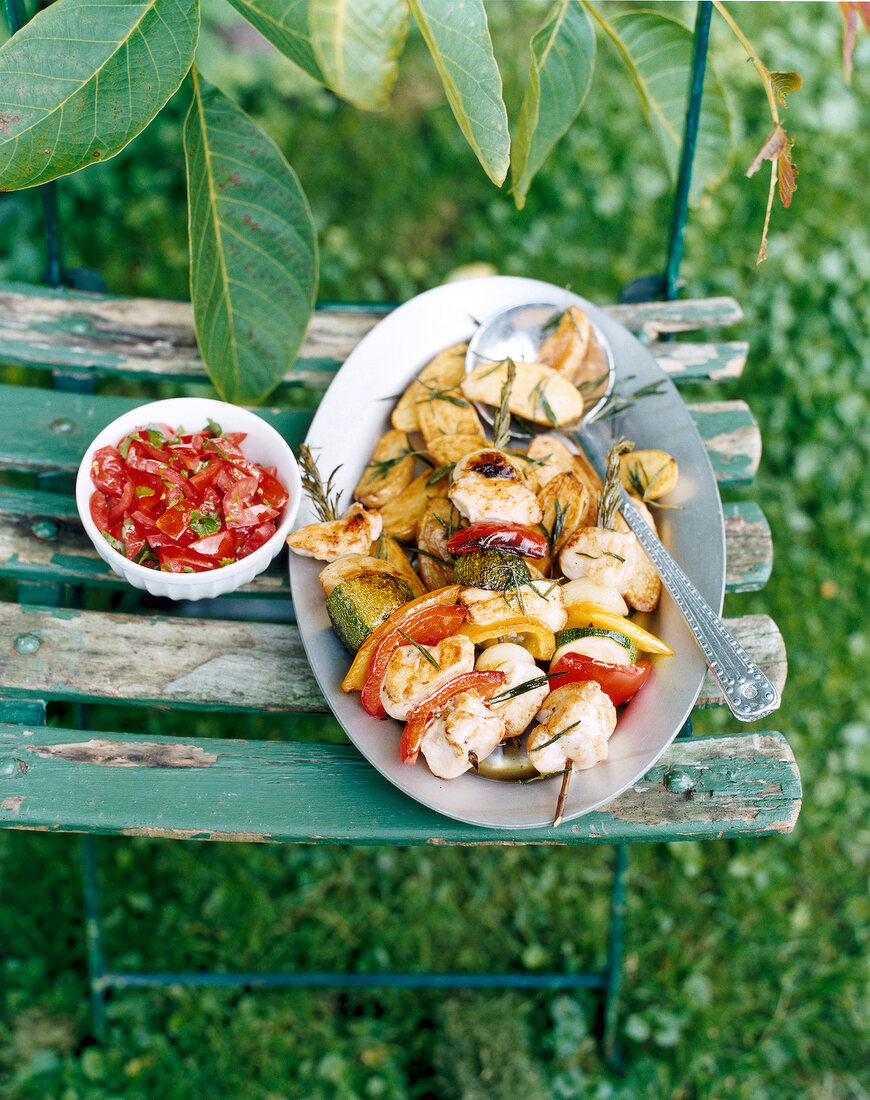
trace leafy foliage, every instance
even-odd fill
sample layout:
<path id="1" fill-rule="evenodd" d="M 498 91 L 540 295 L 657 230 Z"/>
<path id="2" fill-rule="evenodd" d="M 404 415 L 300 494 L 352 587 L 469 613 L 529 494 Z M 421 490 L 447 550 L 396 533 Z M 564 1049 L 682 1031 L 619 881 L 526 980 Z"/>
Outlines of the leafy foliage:
<path id="1" fill-rule="evenodd" d="M 512 146 L 501 69 L 495 57 L 485 0 L 354 0 L 289 0 L 280 6 L 261 0 L 230 0 L 236 11 L 289 61 L 343 102 L 362 110 L 382 109 L 390 99 L 408 42 L 409 8 L 426 45 L 458 127 L 488 177 L 500 187 L 511 170 L 511 190 L 518 211 L 525 207 L 533 180 L 576 119 L 593 84 L 597 64 L 596 27 L 615 46 L 638 90 L 642 107 L 672 178 L 677 168 L 692 61 L 692 31 L 669 14 L 635 9 L 611 16 L 609 7 L 582 0 L 558 0 L 547 8 L 528 5 L 537 22 L 530 40 L 531 61 Z M 0 186 L 15 190 L 53 179 L 118 153 L 166 104 L 191 66 L 199 27 L 197 0 L 148 0 L 120 6 L 104 0 L 57 0 L 0 49 L 0 67 L 15 95 L 0 106 Z M 277 383 L 298 348 L 313 300 L 311 222 L 298 180 L 285 163 L 277 176 L 258 175 L 266 209 L 288 208 L 288 234 L 261 233 L 256 249 L 226 250 L 229 199 L 212 173 L 214 162 L 200 140 L 196 159 L 188 158 L 189 193 L 198 199 L 189 216 L 196 330 L 204 360 L 218 393 L 241 400 L 262 400 Z M 693 179 L 694 198 L 721 179 L 728 166 L 732 136 L 731 110 L 709 65 Z M 796 178 L 789 139 L 780 131 L 776 105 L 801 83 L 794 71 L 770 71 L 752 55 L 770 98 L 776 130 L 760 156 L 771 159 L 784 205 L 789 205 Z M 224 104 L 222 141 L 266 149 L 270 140 L 252 132 L 252 119 Z M 264 294 L 252 325 L 239 324 L 238 296 L 256 284 Z M 288 271 L 305 274 L 295 292 L 285 299 Z M 720 0 L 717 7 L 739 38 L 743 34 Z M 53 43 L 75 39 L 76 50 L 56 51 Z M 244 279 L 226 265 L 228 257 L 244 265 Z M 217 266 L 205 274 L 204 262 Z"/>
<path id="2" fill-rule="evenodd" d="M 304 337 L 315 297 L 317 261 L 315 233 L 307 202 L 294 173 L 274 144 L 226 95 L 202 80 L 194 68 L 192 102 L 185 125 L 184 142 L 188 171 L 188 202 L 190 218 L 191 294 L 199 343 L 219 396 L 231 402 L 257 402 L 273 390 L 292 364 Z"/>
<path id="3" fill-rule="evenodd" d="M 198 0 L 144 0 L 140 3 L 119 4 L 104 0 L 58 0 L 28 23 L 0 50 L 0 190 L 13 190 L 46 182 L 117 154 L 151 121 L 177 89 L 192 63 L 199 25 Z"/>

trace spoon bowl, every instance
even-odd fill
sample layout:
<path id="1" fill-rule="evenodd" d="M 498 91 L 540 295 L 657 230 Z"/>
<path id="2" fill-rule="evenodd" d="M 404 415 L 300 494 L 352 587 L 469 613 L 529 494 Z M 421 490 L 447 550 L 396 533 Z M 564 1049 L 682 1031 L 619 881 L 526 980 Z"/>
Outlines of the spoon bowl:
<path id="1" fill-rule="evenodd" d="M 483 363 L 501 364 L 507 357 L 517 362 L 533 362 L 537 360 L 542 344 L 565 310 L 565 306 L 552 302 L 537 302 L 523 304 L 499 311 L 480 324 L 468 344 L 464 370 L 468 374 Z M 578 387 L 585 403 L 582 417 L 570 423 L 558 425 L 558 431 L 575 431 L 592 422 L 604 409 L 612 397 L 616 376 L 614 358 L 609 343 L 596 325 L 590 321 L 592 333 L 587 361 L 597 368 L 592 380 Z M 529 438 L 531 425 L 524 421 L 521 426 L 512 418 L 511 437 L 517 439 Z M 475 402 L 478 413 L 491 426 L 493 422 L 494 408 Z M 538 433 L 552 431 L 557 426 L 541 424 Z"/>

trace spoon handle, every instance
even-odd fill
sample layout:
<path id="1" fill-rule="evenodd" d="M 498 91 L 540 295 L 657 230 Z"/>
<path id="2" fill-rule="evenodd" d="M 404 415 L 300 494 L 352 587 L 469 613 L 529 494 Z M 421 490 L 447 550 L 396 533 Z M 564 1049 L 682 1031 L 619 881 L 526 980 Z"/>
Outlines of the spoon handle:
<path id="1" fill-rule="evenodd" d="M 766 717 L 780 706 L 780 694 L 768 678 L 726 629 L 723 623 L 658 538 L 623 489 L 620 512 L 646 552 L 691 629 L 732 713 L 741 721 L 750 722 Z"/>

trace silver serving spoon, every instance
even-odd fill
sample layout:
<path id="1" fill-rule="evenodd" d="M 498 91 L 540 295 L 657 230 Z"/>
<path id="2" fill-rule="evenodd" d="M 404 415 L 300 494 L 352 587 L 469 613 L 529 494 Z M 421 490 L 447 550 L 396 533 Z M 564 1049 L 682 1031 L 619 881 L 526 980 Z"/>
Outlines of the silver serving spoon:
<path id="1" fill-rule="evenodd" d="M 777 709 L 781 700 L 776 688 L 725 627 L 722 621 L 644 520 L 623 488 L 620 512 L 654 565 L 663 583 L 684 616 L 732 712 L 740 721 L 749 722 L 764 718 Z M 502 362 L 508 355 L 515 360 L 535 361 L 542 343 L 545 328 L 565 307 L 551 302 L 515 306 L 500 312 L 479 325 L 469 343 L 466 358 L 466 374 L 484 362 Z M 597 440 L 587 430 L 611 397 L 615 382 L 615 364 L 606 340 L 593 325 L 593 330 L 606 364 L 606 378 L 587 402 L 580 422 L 558 429 L 576 440 L 602 479 L 606 470 L 606 459 Z"/>

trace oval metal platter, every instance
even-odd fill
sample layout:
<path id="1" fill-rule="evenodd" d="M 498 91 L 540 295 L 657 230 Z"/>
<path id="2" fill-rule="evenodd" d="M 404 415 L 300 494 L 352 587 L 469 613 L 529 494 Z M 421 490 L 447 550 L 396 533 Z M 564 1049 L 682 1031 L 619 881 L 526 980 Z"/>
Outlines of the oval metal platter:
<path id="1" fill-rule="evenodd" d="M 362 340 L 339 371 L 319 406 L 307 437 L 324 476 L 340 466 L 335 483 L 345 508 L 380 435 L 388 429 L 394 402 L 417 373 L 444 347 L 470 339 L 477 323 L 512 305 L 549 300 L 562 309 L 573 302 L 583 307 L 609 343 L 615 360 L 617 400 L 657 383 L 655 395 L 630 401 L 625 411 L 594 426 L 605 450 L 611 438 L 626 437 L 639 448 L 661 448 L 676 457 L 680 473 L 677 487 L 655 515 L 661 538 L 710 604 L 721 611 L 725 579 L 725 542 L 721 502 L 707 451 L 678 392 L 647 350 L 622 326 L 586 300 L 547 283 L 525 278 L 497 276 L 445 284 L 419 295 L 390 313 Z M 340 686 L 351 659 L 331 628 L 318 575 L 324 563 L 290 554 L 290 582 L 300 633 L 310 665 L 326 700 L 353 744 L 384 777 L 419 803 L 460 822 L 494 828 L 533 828 L 551 824 L 560 784 L 558 777 L 527 783 L 507 783 L 469 774 L 444 782 L 429 772 L 422 757 L 413 767 L 401 764 L 399 754 L 400 722 L 375 720 L 362 709 L 358 693 L 344 694 Z M 573 776 L 562 825 L 611 801 L 650 769 L 685 723 L 703 683 L 706 665 L 685 621 L 665 591 L 657 609 L 645 622 L 676 651 L 672 658 L 655 658 L 652 677 L 620 714 L 607 761 Z M 316 520 L 306 501 L 297 518 L 297 527 Z"/>

